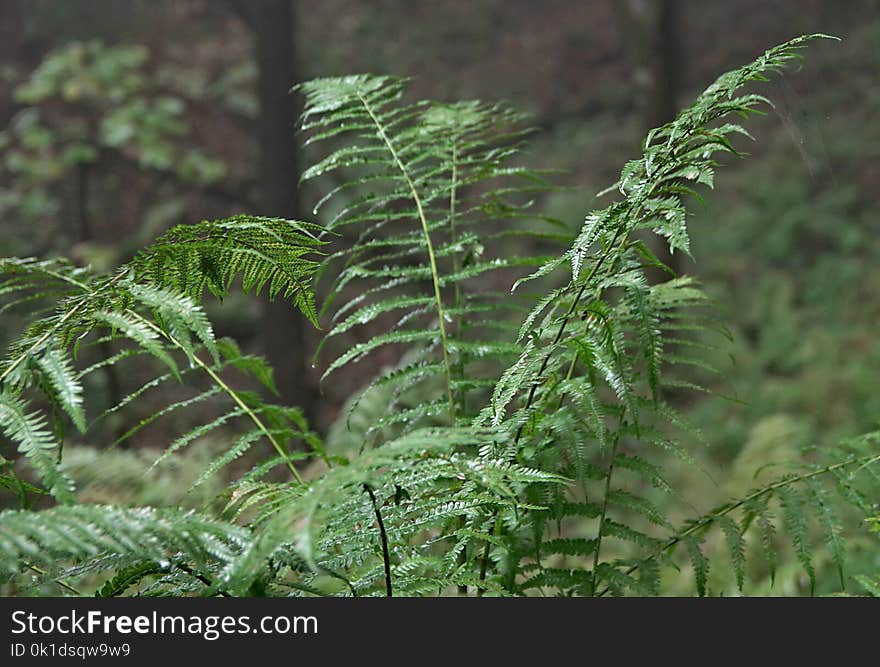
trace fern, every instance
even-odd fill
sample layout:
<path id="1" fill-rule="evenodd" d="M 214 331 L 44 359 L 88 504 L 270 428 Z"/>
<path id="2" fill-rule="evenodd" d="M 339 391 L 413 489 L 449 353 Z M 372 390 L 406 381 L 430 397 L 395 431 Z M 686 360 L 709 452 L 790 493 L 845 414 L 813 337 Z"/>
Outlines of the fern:
<path id="1" fill-rule="evenodd" d="M 84 506 L 60 507 L 41 512 L 7 511 L 0 513 L 0 561 L 7 572 L 15 568 L 17 563 L 26 562 L 32 565 L 55 566 L 57 559 L 90 559 L 99 555 L 112 554 L 123 558 L 114 562 L 142 565 L 144 560 L 153 560 L 161 571 L 169 572 L 178 563 L 190 564 L 207 572 L 217 571 L 219 564 L 231 562 L 248 541 L 247 530 L 201 517 L 172 510 L 155 510 L 151 508 L 125 509 L 107 506 Z M 118 579 L 113 586 L 121 585 Z"/>
<path id="2" fill-rule="evenodd" d="M 710 529 L 717 528 L 724 534 L 729 557 L 733 562 L 737 583 L 741 589 L 747 553 L 747 536 L 755 522 L 762 551 L 770 560 L 771 573 L 775 567 L 774 539 L 784 529 L 789 537 L 799 560 L 813 587 L 815 583 L 815 571 L 811 556 L 812 533 L 809 529 L 810 517 L 833 546 L 831 553 L 843 584 L 844 547 L 840 540 L 838 520 L 826 497 L 828 484 L 843 475 L 851 486 L 870 482 L 870 468 L 880 463 L 880 454 L 864 454 L 864 447 L 880 441 L 880 433 L 872 433 L 844 443 L 836 454 L 837 462 L 808 466 L 804 472 L 785 475 L 775 481 L 753 491 L 741 498 L 724 503 L 705 515 L 692 520 L 661 543 L 654 552 L 632 564 L 618 563 L 626 574 L 631 574 L 653 560 L 665 555 L 683 542 L 695 558 L 694 568 L 698 578 L 698 591 L 705 592 L 705 579 L 699 571 L 705 567 L 704 558 L 694 551 L 706 540 Z M 773 502 L 778 503 L 781 519 L 777 519 L 767 511 Z M 604 588 L 598 594 L 605 594 L 610 589 Z M 741 517 L 739 521 L 734 518 L 738 513 Z"/>
<path id="3" fill-rule="evenodd" d="M 540 301 L 528 318 L 520 337 L 530 330 L 530 348 L 495 387 L 494 398 L 477 423 L 497 425 L 512 436 L 518 456 L 534 450 L 538 467 L 563 464 L 562 472 L 580 479 L 582 489 L 590 489 L 590 480 L 583 477 L 584 442 L 613 443 L 606 455 L 610 462 L 597 490 L 601 505 L 592 568 L 593 593 L 609 587 L 617 592 L 640 585 L 635 580 L 627 584 L 628 569 L 616 564 L 602 567 L 601 550 L 605 536 L 630 540 L 651 547 L 652 538 L 607 518 L 607 512 L 645 514 L 647 502 L 616 490 L 615 464 L 623 441 L 631 449 L 639 443 L 667 444 L 669 440 L 658 427 L 689 427 L 663 398 L 663 386 L 695 386 L 692 380 L 666 379 L 678 368 L 702 363 L 680 353 L 697 341 L 683 334 L 700 329 L 701 295 L 693 283 L 677 280 L 649 287 L 643 269 L 660 264 L 644 244 L 632 237 L 637 230 L 648 229 L 666 239 L 671 251 L 689 252 L 684 197 L 697 194 L 685 182 L 712 186 L 718 151 L 738 155 L 729 138 L 747 131 L 725 119 L 734 113 L 747 118 L 768 100 L 754 93 L 740 94 L 739 89 L 792 61 L 807 38 L 800 38 L 770 50 L 754 63 L 722 76 L 672 122 L 647 134 L 643 158 L 627 163 L 614 187 L 623 198 L 590 215 L 569 251 L 539 268 L 529 279 L 550 275 L 568 263 L 570 281 Z M 787 523 L 802 563 L 809 567 L 803 508 L 789 496 Z M 700 548 L 700 535 L 687 534 L 685 539 L 700 593 L 706 593 L 708 563 Z M 742 547 L 729 524 L 724 521 L 737 578 L 742 579 Z M 519 540 L 542 540 L 523 526 Z M 669 339 L 676 340 L 676 354 L 668 353 Z M 624 497 L 628 507 L 616 507 Z M 832 539 L 839 558 L 838 539 Z M 521 553 L 535 551 L 523 545 Z"/>
<path id="4" fill-rule="evenodd" d="M 406 102 L 406 80 L 368 74 L 303 83 L 305 144 L 324 147 L 302 174 L 305 181 L 335 180 L 315 210 L 330 215 L 325 225 L 247 216 L 174 227 L 110 276 L 54 260 L 0 259 L 1 308 L 30 313 L 31 322 L 0 363 L 0 430 L 32 468 L 32 481 L 3 459 L 0 486 L 14 493 L 24 509 L 0 512 L 0 573 L 16 582 L 28 570 L 74 594 L 84 585 L 104 596 L 141 595 L 642 595 L 662 593 L 675 569 L 689 576 L 688 588 L 700 595 L 753 591 L 755 562 L 765 561 L 772 585 L 782 549 L 790 549 L 812 583 L 818 578 L 816 547 L 822 543 L 844 586 L 848 518 L 874 516 L 878 433 L 813 452 L 776 479 L 682 523 L 669 516 L 670 457 L 697 466 L 686 440 L 705 440 L 676 408 L 676 394 L 702 389 L 713 370 L 699 354 L 726 333 L 695 280 L 681 276 L 651 285 L 645 271 L 663 266 L 640 237 L 646 229 L 662 237 L 672 251 L 689 253 L 686 199 L 713 185 L 717 153 L 740 154 L 731 141 L 748 133 L 729 118 L 755 114 L 767 100 L 742 88 L 783 67 L 815 36 L 794 39 L 719 79 L 674 121 L 648 133 L 641 157 L 626 164 L 612 190 L 617 199 L 588 215 L 575 235 L 530 209 L 532 195 L 550 187 L 543 175 L 516 162 L 527 135 L 520 115 L 502 104 Z M 296 408 L 274 404 L 263 395 L 275 393 L 271 367 L 227 339 L 217 339 L 202 302 L 207 292 L 222 300 L 240 278 L 242 289 L 288 300 L 314 323 L 329 318 L 322 344 L 325 377 L 340 372 L 390 345 L 404 349 L 397 362 L 353 396 L 327 447 Z M 190 504 L 220 476 L 222 490 L 192 512 L 179 507 L 125 507 L 79 503 L 67 451 L 112 422 L 122 425 L 111 440 L 118 449 L 136 443 L 158 423 L 171 433 L 146 474 L 157 475 L 200 442 L 212 452 L 182 488 Z M 118 370 L 143 378 L 117 396 L 99 390 L 101 374 Z M 517 238 L 569 247 L 548 257 L 516 256 Z M 32 494 L 53 496 L 57 505 L 36 512 L 26 509 Z M 863 575 L 860 585 L 876 594 L 876 581 Z M 232 463 L 244 460 L 252 467 L 232 475 Z M 315 305 L 315 282 L 323 298 Z"/>
<path id="5" fill-rule="evenodd" d="M 207 377 L 215 389 L 157 410 L 157 417 L 182 407 L 190 407 L 218 393 L 224 394 L 234 407 L 218 419 L 220 423 L 242 416 L 250 420 L 280 455 L 286 454 L 281 442 L 295 431 L 269 429 L 258 414 L 268 406 L 237 393 L 218 374 L 230 363 L 247 372 L 256 371 L 263 382 L 271 385 L 271 375 L 259 362 L 247 361 L 234 346 L 225 348 L 229 360 L 223 360 L 211 324 L 200 306 L 191 295 L 200 297 L 205 284 L 221 296 L 240 272 L 245 289 L 258 289 L 268 283 L 271 297 L 280 292 L 308 315 L 313 314 L 308 288 L 303 283 L 318 265 L 307 257 L 321 244 L 308 231 L 311 227 L 283 220 L 239 218 L 229 221 L 195 224 L 192 229 L 176 228 L 110 278 L 66 266 L 26 260 L 7 260 L 5 264 L 16 287 L 36 296 L 47 280 L 64 287 L 66 295 L 54 312 L 35 321 L 21 338 L 14 342 L 2 366 L 3 426 L 9 437 L 19 443 L 20 450 L 33 459 L 48 489 L 69 501 L 71 491 L 48 451 L 61 449 L 43 418 L 28 413 L 23 393 L 39 388 L 66 413 L 81 432 L 87 431 L 81 384 L 102 367 L 118 365 L 141 350 L 161 362 L 171 373 L 145 384 L 144 392 L 172 379 L 182 380 L 180 357 Z M 100 361 L 77 373 L 71 357 L 107 343 L 121 349 L 105 361 Z M 239 257 L 233 247 L 247 247 L 247 243 L 262 243 L 273 255 Z M 144 393 L 139 390 L 105 409 L 104 414 L 118 411 Z M 203 425 L 177 439 L 173 448 L 182 446 L 207 431 Z M 180 282 L 181 271 L 191 276 L 187 289 Z M 144 421 L 120 439 L 124 440 L 144 425 Z M 299 476 L 294 466 L 287 462 L 291 475 Z M 217 278 L 216 268 L 222 265 L 225 272 Z"/>
<path id="6" fill-rule="evenodd" d="M 318 324 L 310 281 L 318 265 L 314 256 L 322 244 L 316 235 L 320 228 L 310 224 L 282 219 L 247 216 L 238 216 L 227 219 L 175 226 L 138 255 L 132 263 L 132 268 L 139 280 L 161 287 L 172 287 L 178 292 L 200 300 L 206 289 L 219 298 L 227 294 L 235 279 L 240 276 L 243 291 L 259 293 L 266 286 L 270 300 L 280 296 L 293 302 L 313 323 Z"/>
<path id="7" fill-rule="evenodd" d="M 37 412 L 27 413 L 28 405 L 19 397 L 5 391 L 0 393 L 0 426 L 5 436 L 18 445 L 18 450 L 28 458 L 39 474 L 48 491 L 54 495 L 60 502 L 71 502 L 73 487 L 72 483 L 59 468 L 57 464 L 55 451 L 58 445 L 53 435 L 49 430 L 46 420 Z"/>
<path id="8" fill-rule="evenodd" d="M 463 381 L 476 379 L 476 364 L 493 360 L 503 367 L 518 348 L 496 344 L 490 323 L 479 316 L 497 306 L 493 295 L 468 289 L 467 280 L 486 280 L 489 273 L 536 263 L 537 258 L 485 257 L 489 239 L 502 233 L 535 234 L 516 222 L 528 214 L 523 194 L 548 187 L 540 174 L 513 164 L 525 132 L 516 128 L 521 116 L 505 106 L 469 102 L 453 104 L 403 102 L 406 82 L 399 78 L 362 75 L 316 80 L 301 85 L 306 101 L 302 127 L 310 135 L 305 145 L 333 142 L 329 154 L 303 172 L 304 182 L 338 172 L 341 182 L 322 199 L 315 211 L 334 204 L 337 210 L 327 225 L 330 231 L 357 229 L 357 242 L 329 256 L 324 270 L 342 262 L 321 310 L 334 314 L 325 341 L 370 325 L 394 322 L 387 332 L 355 345 L 329 362 L 324 377 L 387 344 L 417 345 L 425 351 L 418 376 L 387 375 L 380 381 L 401 380 L 400 393 L 442 376 L 446 394 L 447 423 L 466 422 L 471 387 Z M 429 356 L 439 356 L 439 366 L 428 362 Z M 425 423 L 412 414 L 411 426 Z"/>
<path id="9" fill-rule="evenodd" d="M 266 494 L 267 488 L 257 486 L 252 493 L 259 493 L 261 539 L 254 547 L 260 557 L 249 554 L 241 569 L 272 556 L 305 576 L 311 587 L 316 586 L 306 565 L 314 572 L 345 571 L 353 589 L 360 595 L 387 589 L 381 577 L 386 564 L 390 569 L 395 588 L 401 595 L 410 593 L 415 583 L 407 575 L 405 564 L 418 559 L 421 571 L 433 564 L 434 588 L 454 585 L 453 578 L 462 574 L 444 563 L 444 555 L 435 540 L 415 540 L 461 516 L 467 516 L 477 527 L 490 508 L 504 505 L 519 506 L 515 489 L 518 484 L 554 484 L 563 481 L 556 476 L 490 459 L 480 462 L 472 453 L 487 437 L 469 429 L 432 429 L 416 430 L 371 451 L 350 464 L 333 468 L 305 489 L 295 486 Z M 387 540 L 393 562 L 382 563 L 382 540 Z M 247 488 L 240 493 L 237 502 L 252 510 L 256 504 L 247 503 Z M 458 530 L 442 535 L 442 542 L 452 542 L 460 536 Z M 292 544 L 293 552 L 279 556 L 278 550 Z M 436 576 L 445 569 L 449 570 L 445 578 Z"/>

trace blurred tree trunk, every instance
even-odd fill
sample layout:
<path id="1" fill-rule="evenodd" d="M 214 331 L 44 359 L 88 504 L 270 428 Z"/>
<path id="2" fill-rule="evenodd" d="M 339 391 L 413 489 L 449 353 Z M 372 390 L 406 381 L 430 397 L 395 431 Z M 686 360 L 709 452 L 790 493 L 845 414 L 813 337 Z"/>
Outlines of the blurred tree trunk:
<path id="1" fill-rule="evenodd" d="M 23 39 L 22 18 L 18 1 L 0 2 L 0 62 L 7 64 L 15 63 L 21 49 Z M 16 109 L 16 105 L 13 96 L 13 86 L 6 83 L 0 87 L 0 127 L 6 128 Z"/>
<path id="2" fill-rule="evenodd" d="M 678 97 L 680 90 L 680 74 L 683 62 L 679 31 L 679 0 L 622 0 L 616 3 L 624 47 L 629 54 L 635 82 L 640 92 L 641 126 L 643 133 L 673 120 L 678 112 Z M 671 254 L 662 239 L 650 233 L 645 241 L 659 259 L 677 273 L 682 269 L 682 256 Z M 647 274 L 652 282 L 662 282 L 670 277 L 665 271 L 651 270 Z"/>
<path id="3" fill-rule="evenodd" d="M 294 0 L 263 0 L 256 2 L 233 0 L 228 4 L 252 30 L 258 71 L 258 88 L 259 114 L 257 129 L 259 150 L 260 214 L 289 218 L 298 218 L 297 188 L 300 174 L 296 141 L 294 134 L 299 111 L 298 96 L 290 94 L 290 88 L 298 81 L 294 39 L 296 20 Z M 287 302 L 280 299 L 265 305 L 260 326 L 265 354 L 275 370 L 276 383 L 284 402 L 300 407 L 314 425 L 317 391 L 310 370 L 307 330 L 311 326 L 304 317 Z"/>

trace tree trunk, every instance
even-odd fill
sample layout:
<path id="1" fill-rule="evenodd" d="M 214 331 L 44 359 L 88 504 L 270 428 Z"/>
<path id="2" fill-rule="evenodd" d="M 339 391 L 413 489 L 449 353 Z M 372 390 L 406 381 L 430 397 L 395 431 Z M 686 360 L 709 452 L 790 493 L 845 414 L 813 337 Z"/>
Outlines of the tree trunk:
<path id="1" fill-rule="evenodd" d="M 299 110 L 298 97 L 290 93 L 290 89 L 297 81 L 294 39 L 296 20 L 293 0 L 262 0 L 258 3 L 243 1 L 233 3 L 233 8 L 252 29 L 258 70 L 258 88 L 259 114 L 257 125 L 259 152 L 260 214 L 289 218 L 298 218 L 297 186 L 300 175 L 295 130 Z M 311 324 L 286 301 L 278 299 L 265 305 L 261 325 L 264 352 L 275 370 L 276 383 L 284 403 L 300 407 L 314 424 L 317 392 L 311 369 L 308 331 Z"/>
<path id="2" fill-rule="evenodd" d="M 15 63 L 22 49 L 23 38 L 24 32 L 22 28 L 23 23 L 19 3 L 12 1 L 0 2 L 0 63 Z M 7 82 L 0 87 L 0 127 L 7 127 L 16 110 L 16 105 L 13 92 L 14 87 Z"/>
<path id="3" fill-rule="evenodd" d="M 644 124 L 646 130 L 662 125 L 674 119 L 678 112 L 677 99 L 680 87 L 679 75 L 682 62 L 678 30 L 679 16 L 678 0 L 661 0 L 657 6 L 652 28 L 649 35 L 647 59 L 648 77 L 645 103 Z"/>
<path id="4" fill-rule="evenodd" d="M 619 12 L 622 36 L 633 66 L 634 78 L 639 89 L 643 133 L 673 120 L 678 112 L 678 96 L 680 89 L 680 72 L 683 64 L 679 32 L 679 0 L 659 0 L 653 3 L 642 0 L 625 0 L 616 4 Z M 663 239 L 654 234 L 648 234 L 645 238 L 646 243 L 659 260 L 678 273 L 682 267 L 682 255 L 672 255 Z M 663 282 L 670 277 L 666 271 L 652 269 L 648 271 L 648 279 L 653 283 Z"/>

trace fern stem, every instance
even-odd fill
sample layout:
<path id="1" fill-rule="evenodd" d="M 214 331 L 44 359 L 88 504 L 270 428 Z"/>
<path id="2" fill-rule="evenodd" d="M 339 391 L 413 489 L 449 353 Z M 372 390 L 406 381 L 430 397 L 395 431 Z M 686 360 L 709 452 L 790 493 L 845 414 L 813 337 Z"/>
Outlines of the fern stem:
<path id="1" fill-rule="evenodd" d="M 61 587 L 78 596 L 82 596 L 83 593 L 63 579 L 55 578 L 52 580 Z M 26 564 L 27 568 L 40 575 L 45 577 L 48 573 L 44 570 L 32 564 Z"/>
<path id="2" fill-rule="evenodd" d="M 451 158 L 452 164 L 451 177 L 450 208 L 450 238 L 453 249 L 457 241 L 456 220 L 457 196 L 458 170 L 458 163 L 457 148 L 454 140 L 451 145 Z M 460 282 L 456 280 L 454 284 L 455 306 L 459 306 L 461 297 Z M 458 253 L 453 251 L 452 255 L 453 273 L 457 273 L 459 268 L 458 257 Z"/>
<path id="3" fill-rule="evenodd" d="M 450 213 L 449 223 L 450 231 L 450 243 L 453 249 L 451 257 L 453 274 L 457 274 L 459 270 L 459 262 L 458 253 L 455 247 L 457 241 L 456 220 L 458 173 L 458 153 L 455 138 L 451 142 L 451 178 L 449 207 Z M 460 281 L 456 280 L 454 286 L 453 307 L 457 312 L 461 305 L 461 292 Z M 464 362 L 463 355 L 459 353 L 455 365 L 456 378 L 460 380 L 464 377 Z M 455 334 L 462 340 L 465 323 L 464 313 L 457 318 Z M 465 391 L 460 388 L 455 397 L 461 411 L 466 414 L 465 397 Z M 459 565 L 466 566 L 468 559 L 468 548 L 466 543 L 459 557 Z M 458 595 L 467 596 L 468 592 L 468 585 L 458 585 Z M 462 516 L 459 520 L 459 525 L 463 528 L 466 524 L 466 517 Z"/>
<path id="4" fill-rule="evenodd" d="M 488 566 L 491 541 L 486 540 L 480 566 L 479 581 L 484 582 L 486 577 Z M 493 535 L 497 536 L 500 532 L 500 527 L 497 514 L 496 512 L 492 525 L 489 530 Z M 484 591 L 484 587 L 478 587 L 477 596 L 482 598 Z"/>
<path id="5" fill-rule="evenodd" d="M 211 589 L 214 585 L 212 581 L 203 575 L 197 572 L 184 563 L 176 563 L 175 566 L 182 571 L 196 579 Z M 231 597 L 228 593 L 222 590 L 218 590 L 217 593 L 222 597 Z"/>
<path id="6" fill-rule="evenodd" d="M 383 556 L 386 590 L 387 597 L 393 597 L 390 564 L 390 557 L 388 545 L 387 535 L 384 523 L 373 489 L 365 482 L 362 487 L 369 495 L 379 527 Z"/>
<path id="7" fill-rule="evenodd" d="M 193 354 L 194 361 L 197 365 L 202 368 L 221 389 L 246 413 L 251 420 L 270 442 L 279 455 L 283 457 L 288 468 L 294 478 L 299 483 L 303 485 L 304 481 L 284 449 L 253 410 L 243 402 L 236 392 L 229 387 L 211 367 Z"/>
<path id="8" fill-rule="evenodd" d="M 26 359 L 34 352 L 38 349 L 58 331 L 62 325 L 76 314 L 87 305 L 93 302 L 93 298 L 82 301 L 65 313 L 63 317 L 52 327 L 47 331 L 24 352 L 19 355 L 6 369 L 0 376 L 0 384 Z M 108 282 L 94 290 L 90 296 L 95 297 L 98 293 L 122 279 L 126 275 L 126 271 L 121 271 Z M 67 279 L 67 280 L 84 289 L 88 288 L 85 284 Z"/>
<path id="9" fill-rule="evenodd" d="M 447 395 L 449 406 L 451 424 L 455 424 L 456 412 L 452 389 L 452 380 L 451 367 L 448 351 L 448 339 L 445 321 L 445 314 L 440 290 L 438 269 L 433 244 L 430 237 L 428 224 L 421 199 L 409 172 L 399 156 L 393 144 L 385 131 L 384 127 L 378 119 L 369 103 L 359 91 L 358 97 L 375 125 L 378 135 L 384 143 L 396 165 L 402 174 L 416 206 L 426 246 L 431 271 L 433 288 L 437 311 L 441 341 L 441 345 L 445 371 Z"/>
<path id="10" fill-rule="evenodd" d="M 299 483 L 303 485 L 304 481 L 284 449 L 266 426 L 253 410 L 243 402 L 236 392 L 226 383 L 212 367 L 200 359 L 197 355 L 193 354 L 191 358 L 194 364 L 203 370 L 222 391 L 227 394 L 250 419 L 270 442 L 273 447 L 284 460 L 293 477 Z M 181 350 L 185 349 L 174 336 L 166 332 L 136 312 L 129 309 L 129 313 L 164 337 Z"/>
<path id="11" fill-rule="evenodd" d="M 628 575 L 638 570 L 643 563 L 653 560 L 674 547 L 689 536 L 745 505 L 765 495 L 771 495 L 777 490 L 818 477 L 858 464 L 864 468 L 880 461 L 880 454 L 850 459 L 797 476 L 783 478 L 736 501 L 727 504 L 696 520 L 686 529 L 672 536 L 654 552 L 643 559 L 641 563 L 635 563 L 623 572 Z M 606 587 L 596 595 L 600 597 L 607 593 L 610 588 Z"/>
<path id="12" fill-rule="evenodd" d="M 457 210 L 458 164 L 458 152 L 455 140 L 453 140 L 451 146 L 451 158 L 452 164 L 450 202 L 450 241 L 453 249 L 457 242 L 456 218 Z M 461 306 L 462 298 L 460 281 L 456 280 L 454 284 L 454 294 L 453 309 L 458 310 Z M 457 320 L 456 333 L 459 339 L 463 339 L 463 334 L 466 324 L 463 312 Z M 456 377 L 461 380 L 464 375 L 464 363 L 463 354 L 459 353 L 456 366 Z M 458 252 L 454 249 L 451 257 L 453 274 L 457 274 L 460 266 Z M 457 396 L 458 404 L 462 412 L 466 412 L 464 389 Z"/>
<path id="13" fill-rule="evenodd" d="M 623 419 L 625 412 L 625 406 L 621 412 L 616 433 L 612 446 L 609 464 L 605 479 L 605 484 L 603 502 L 599 519 L 599 524 L 597 529 L 596 546 L 593 559 L 592 576 L 592 587 L 591 594 L 595 595 L 597 580 L 597 570 L 599 565 L 601 548 L 602 544 L 611 488 L 612 479 L 615 468 L 615 460 L 618 452 L 620 439 L 620 433 L 623 423 Z"/>
<path id="14" fill-rule="evenodd" d="M 612 255 L 612 250 L 624 229 L 622 224 L 616 232 L 609 246 L 609 250 L 600 256 L 584 280 L 568 309 L 562 318 L 555 337 L 543 359 L 536 376 L 536 380 L 532 382 L 525 406 L 526 410 L 530 408 L 534 400 L 537 388 L 541 382 L 540 379 L 546 369 L 552 355 L 553 349 L 561 340 L 572 314 L 576 311 L 579 303 L 588 285 L 596 275 L 607 258 Z M 489 556 L 488 541 L 487 548 L 484 552 L 480 570 L 480 582 L 484 581 L 488 565 Z M 524 423 L 518 427 L 514 440 L 514 447 L 518 447 L 524 428 Z M 494 518 L 497 520 L 497 511 Z"/>

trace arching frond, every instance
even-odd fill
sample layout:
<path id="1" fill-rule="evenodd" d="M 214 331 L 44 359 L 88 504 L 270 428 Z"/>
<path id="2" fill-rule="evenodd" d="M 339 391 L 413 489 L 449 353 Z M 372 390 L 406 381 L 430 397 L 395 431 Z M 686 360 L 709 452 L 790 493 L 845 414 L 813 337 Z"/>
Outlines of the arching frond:
<path id="1" fill-rule="evenodd" d="M 318 237 L 321 228 L 312 224 L 282 219 L 240 215 L 231 218 L 175 226 L 137 255 L 131 264 L 137 279 L 161 287 L 168 287 L 199 300 L 206 289 L 219 298 L 227 294 L 236 278 L 240 277 L 243 291 L 259 293 L 266 287 L 270 299 L 280 296 L 293 302 L 313 323 L 317 325 L 311 281 L 318 266 L 316 256 L 322 244 Z"/>

